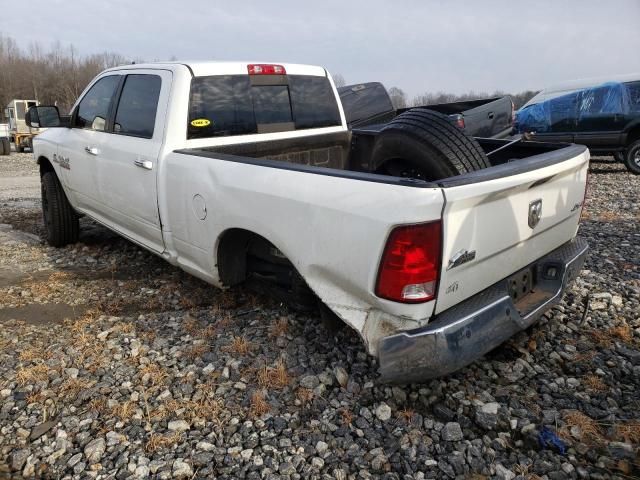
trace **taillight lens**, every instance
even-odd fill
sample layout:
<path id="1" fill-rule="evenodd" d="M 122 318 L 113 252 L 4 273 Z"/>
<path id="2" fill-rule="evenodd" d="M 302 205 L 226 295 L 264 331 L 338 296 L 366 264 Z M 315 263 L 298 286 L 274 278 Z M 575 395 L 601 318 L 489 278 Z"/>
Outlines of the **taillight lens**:
<path id="1" fill-rule="evenodd" d="M 465 121 L 463 116 L 459 114 L 456 114 L 452 116 L 455 124 L 458 128 L 463 129 L 465 128 Z"/>
<path id="2" fill-rule="evenodd" d="M 379 270 L 376 288 L 376 296 L 390 300 L 405 303 L 419 303 L 428 301 L 435 298 L 438 279 L 441 254 L 441 222 L 396 227 L 391 233 L 386 244 Z"/>
<path id="3" fill-rule="evenodd" d="M 249 75 L 286 75 L 286 70 L 282 65 L 268 64 L 250 64 L 247 66 Z"/>

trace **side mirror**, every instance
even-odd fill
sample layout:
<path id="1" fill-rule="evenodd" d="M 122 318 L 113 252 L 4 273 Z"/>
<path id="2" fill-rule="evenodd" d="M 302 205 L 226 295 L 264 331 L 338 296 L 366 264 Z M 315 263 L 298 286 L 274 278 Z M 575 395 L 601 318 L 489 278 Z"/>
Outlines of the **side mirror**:
<path id="1" fill-rule="evenodd" d="M 37 128 L 69 127 L 69 117 L 61 117 L 57 106 L 35 106 L 29 108 L 25 115 L 25 123 L 30 127 Z"/>

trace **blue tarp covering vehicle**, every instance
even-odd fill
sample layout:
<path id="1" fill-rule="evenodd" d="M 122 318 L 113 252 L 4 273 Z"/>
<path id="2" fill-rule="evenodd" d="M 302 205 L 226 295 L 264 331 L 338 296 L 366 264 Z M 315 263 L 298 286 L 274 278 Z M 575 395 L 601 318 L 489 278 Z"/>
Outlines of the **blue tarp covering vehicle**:
<path id="1" fill-rule="evenodd" d="M 539 141 L 576 143 L 585 145 L 595 154 L 612 155 L 619 161 L 623 162 L 632 173 L 640 175 L 640 74 L 633 76 L 635 80 L 620 82 L 610 82 L 572 88 L 560 88 L 542 91 L 516 112 L 516 119 L 514 123 L 514 133 L 533 134 L 533 138 Z"/>
<path id="2" fill-rule="evenodd" d="M 541 133 L 556 131 L 564 131 L 572 123 L 579 123 L 581 119 L 597 114 L 604 115 L 625 115 L 629 113 L 631 100 L 629 90 L 625 83 L 609 82 L 590 88 L 583 89 L 534 104 L 526 106 L 516 112 L 516 120 L 515 127 L 518 133 L 532 132 Z"/>

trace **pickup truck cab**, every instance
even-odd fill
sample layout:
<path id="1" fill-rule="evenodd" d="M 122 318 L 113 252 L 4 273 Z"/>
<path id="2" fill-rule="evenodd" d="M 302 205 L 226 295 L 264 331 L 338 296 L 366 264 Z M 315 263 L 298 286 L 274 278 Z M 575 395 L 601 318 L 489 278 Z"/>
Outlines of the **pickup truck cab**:
<path id="1" fill-rule="evenodd" d="M 457 126 L 471 136 L 490 138 L 506 138 L 512 133 L 514 112 L 514 104 L 510 96 L 498 97 L 428 105 L 421 107 L 412 107 L 395 109 L 384 85 L 378 82 L 370 82 L 361 84 L 345 86 L 338 88 L 348 125 L 352 128 L 358 128 L 381 123 L 386 123 L 400 114 L 415 108 L 426 108 L 450 116 Z"/>
<path id="2" fill-rule="evenodd" d="M 43 106 L 29 110 L 28 121 L 33 127 L 52 127 L 34 139 L 34 155 L 41 168 L 44 216 L 48 242 L 59 247 L 78 240 L 78 216 L 84 214 L 214 286 L 230 287 L 253 277 L 268 281 L 299 298 L 317 298 L 360 334 L 369 353 L 379 358 L 383 380 L 416 381 L 449 373 L 473 361 L 534 321 L 561 297 L 564 290 L 579 271 L 588 247 L 576 234 L 584 199 L 589 153 L 584 146 L 480 140 L 479 147 L 492 164 L 487 168 L 435 182 L 376 174 L 360 169 L 380 133 L 374 130 L 356 134 L 349 131 L 336 88 L 325 68 L 304 65 L 227 62 L 177 63 L 127 65 L 104 71 L 87 86 L 68 116 L 60 116 L 56 108 Z M 461 134 L 454 125 L 448 135 Z"/>

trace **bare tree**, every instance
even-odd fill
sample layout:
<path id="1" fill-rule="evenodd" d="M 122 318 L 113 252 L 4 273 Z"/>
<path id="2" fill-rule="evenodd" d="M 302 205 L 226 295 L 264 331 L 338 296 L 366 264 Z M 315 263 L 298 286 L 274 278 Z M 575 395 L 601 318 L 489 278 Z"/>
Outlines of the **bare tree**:
<path id="1" fill-rule="evenodd" d="M 395 109 L 406 108 L 408 105 L 406 93 L 401 89 L 397 87 L 391 87 L 388 91 L 389 96 L 391 100 L 392 104 Z"/>
<path id="2" fill-rule="evenodd" d="M 340 73 L 335 73 L 337 74 L 332 74 L 332 76 L 335 86 L 338 88 L 342 87 L 346 85 L 346 82 L 344 78 Z"/>
<path id="3" fill-rule="evenodd" d="M 5 106 L 14 98 L 38 100 L 42 103 L 58 105 L 63 112 L 68 111 L 78 96 L 95 75 L 106 68 L 128 63 L 124 57 L 118 54 L 106 52 L 87 56 L 79 56 L 74 46 L 63 47 L 58 41 L 47 48 L 38 43 L 33 43 L 24 48 L 20 48 L 14 39 L 0 34 L 0 118 L 3 114 Z"/>

